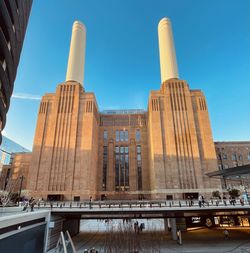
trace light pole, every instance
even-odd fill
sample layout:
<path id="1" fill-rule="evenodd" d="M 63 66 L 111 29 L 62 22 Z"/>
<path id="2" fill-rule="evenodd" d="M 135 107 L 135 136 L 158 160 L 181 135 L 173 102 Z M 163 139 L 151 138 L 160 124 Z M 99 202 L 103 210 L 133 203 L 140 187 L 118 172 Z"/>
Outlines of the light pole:
<path id="1" fill-rule="evenodd" d="M 22 186 L 24 177 L 23 175 L 21 176 L 20 177 L 20 181 L 21 179 L 20 183 L 19 194 L 18 199 L 19 204 L 20 203 L 21 195 Z"/>

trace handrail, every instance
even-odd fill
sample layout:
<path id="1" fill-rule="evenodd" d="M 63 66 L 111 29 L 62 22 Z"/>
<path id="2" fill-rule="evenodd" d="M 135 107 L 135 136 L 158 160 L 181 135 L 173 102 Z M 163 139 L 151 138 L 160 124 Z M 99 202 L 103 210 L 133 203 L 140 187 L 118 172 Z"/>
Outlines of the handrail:
<path id="1" fill-rule="evenodd" d="M 67 238 L 66 240 L 64 234 L 61 230 L 60 235 L 60 236 L 57 243 L 55 250 L 56 253 L 68 253 L 68 249 L 67 251 L 68 245 L 70 245 L 72 249 L 73 250 L 69 252 L 77 253 L 76 252 L 76 250 L 74 244 L 68 231 L 67 229 L 66 234 Z"/>
<path id="2" fill-rule="evenodd" d="M 41 202 L 36 203 L 36 207 L 41 208 L 49 208 L 53 209 L 72 208 L 88 209 L 97 208 L 138 208 L 167 207 L 171 208 L 172 207 L 208 207 L 235 206 L 239 206 L 250 205 L 250 202 L 243 202 L 240 200 L 212 200 L 206 201 L 202 203 L 196 200 L 150 200 L 144 201 L 146 200 L 138 201 L 110 201 L 112 200 L 106 201 L 79 201 L 75 202 L 71 201 Z"/>

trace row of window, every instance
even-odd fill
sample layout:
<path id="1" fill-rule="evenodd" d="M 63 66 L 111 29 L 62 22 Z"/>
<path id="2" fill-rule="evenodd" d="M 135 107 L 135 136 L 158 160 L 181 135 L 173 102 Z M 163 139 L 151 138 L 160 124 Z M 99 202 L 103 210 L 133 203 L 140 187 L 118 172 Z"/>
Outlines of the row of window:
<path id="1" fill-rule="evenodd" d="M 228 169 L 229 167 L 229 165 L 227 164 L 219 164 L 218 166 L 219 170 Z M 235 167 L 243 165 L 243 164 L 240 163 L 238 164 L 231 165 L 231 167 Z"/>
<path id="2" fill-rule="evenodd" d="M 231 156 L 231 160 L 233 161 L 237 161 L 237 160 L 241 161 L 243 160 L 243 156 L 241 155 L 234 154 Z M 218 159 L 221 160 L 223 159 L 226 160 L 228 159 L 228 155 L 226 154 L 218 154 Z M 250 160 L 250 152 L 247 156 L 247 159 Z"/>
<path id="3" fill-rule="evenodd" d="M 141 156 L 141 146 L 138 145 L 137 148 L 137 184 L 138 190 L 142 190 L 142 171 Z"/>
<path id="4" fill-rule="evenodd" d="M 226 164 L 222 165 L 224 164 L 219 164 L 218 166 L 219 170 L 226 169 L 227 169 L 230 167 Z"/>
<path id="5" fill-rule="evenodd" d="M 129 147 L 127 146 L 116 146 L 115 149 L 115 190 L 118 191 L 125 191 L 129 190 Z M 107 182 L 108 158 L 108 147 L 104 145 L 103 150 L 103 171 L 102 184 L 102 188 L 105 192 L 106 188 Z M 138 190 L 142 190 L 142 177 L 141 150 L 141 146 L 137 145 L 136 149 L 137 153 L 137 184 Z"/>
<path id="6" fill-rule="evenodd" d="M 115 151 L 115 187 L 116 191 L 121 191 L 130 189 L 129 188 L 129 147 L 127 146 L 122 147 L 116 146 Z"/>
<path id="7" fill-rule="evenodd" d="M 120 142 L 118 141 L 125 142 L 123 141 L 127 142 L 129 139 L 129 135 L 128 130 L 116 130 L 116 142 Z M 136 136 L 135 134 L 136 141 L 140 141 L 141 139 L 141 134 L 139 129 L 136 129 Z M 104 129 L 103 136 L 104 141 L 107 141 L 108 139 L 108 132 L 109 131 L 105 130 Z"/>
<path id="8" fill-rule="evenodd" d="M 106 189 L 107 181 L 107 174 L 108 158 L 108 148 L 109 147 L 105 146 L 103 148 L 103 173 L 102 184 L 102 188 L 105 192 Z"/>

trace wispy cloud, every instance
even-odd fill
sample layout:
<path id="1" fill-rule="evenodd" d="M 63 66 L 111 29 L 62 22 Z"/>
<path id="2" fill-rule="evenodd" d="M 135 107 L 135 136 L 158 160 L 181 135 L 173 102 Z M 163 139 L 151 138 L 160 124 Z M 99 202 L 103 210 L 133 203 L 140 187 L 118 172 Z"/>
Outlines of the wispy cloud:
<path id="1" fill-rule="evenodd" d="M 24 93 L 14 93 L 12 96 L 12 98 L 19 99 L 34 100 L 41 100 L 41 96 L 37 95 L 30 94 Z"/>

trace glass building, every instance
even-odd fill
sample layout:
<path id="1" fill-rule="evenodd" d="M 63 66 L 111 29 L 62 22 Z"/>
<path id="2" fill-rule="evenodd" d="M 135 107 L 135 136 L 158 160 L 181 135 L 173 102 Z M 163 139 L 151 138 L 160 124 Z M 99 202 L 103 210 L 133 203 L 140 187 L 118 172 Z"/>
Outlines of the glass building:
<path id="1" fill-rule="evenodd" d="M 0 172 L 1 174 L 3 164 L 4 165 L 6 165 L 10 164 L 11 160 L 11 155 L 14 153 L 25 152 L 29 152 L 31 151 L 27 149 L 10 139 L 4 136 L 2 136 L 2 143 L 0 147 Z"/>

